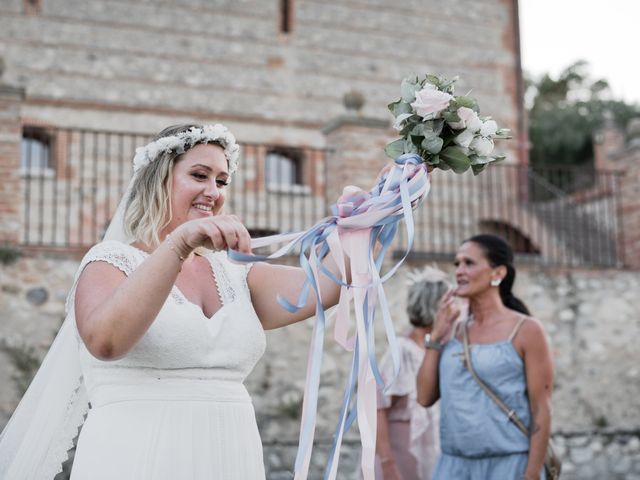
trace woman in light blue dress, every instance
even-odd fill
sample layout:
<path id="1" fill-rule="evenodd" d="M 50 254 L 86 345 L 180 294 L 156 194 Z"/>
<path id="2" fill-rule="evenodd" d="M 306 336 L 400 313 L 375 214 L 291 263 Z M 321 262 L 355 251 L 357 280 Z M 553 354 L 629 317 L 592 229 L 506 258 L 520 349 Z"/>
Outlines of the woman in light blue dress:
<path id="1" fill-rule="evenodd" d="M 440 399 L 441 409 L 440 432 L 442 453 L 434 473 L 434 480 L 545 480 L 543 463 L 550 435 L 553 370 L 550 351 L 543 328 L 539 321 L 529 316 L 527 308 L 511 291 L 515 278 L 512 250 L 503 239 L 491 235 L 477 235 L 464 242 L 459 248 L 455 259 L 457 288 L 445 297 L 437 315 L 431 336 L 425 339 L 427 350 L 417 381 L 417 401 L 428 407 Z M 524 435 L 473 378 L 464 363 L 463 328 L 468 332 L 471 361 L 477 374 L 524 423 L 531 432 L 529 436 Z M 459 302 L 454 295 L 468 301 L 469 317 L 462 322 L 455 322 L 460 315 Z"/>

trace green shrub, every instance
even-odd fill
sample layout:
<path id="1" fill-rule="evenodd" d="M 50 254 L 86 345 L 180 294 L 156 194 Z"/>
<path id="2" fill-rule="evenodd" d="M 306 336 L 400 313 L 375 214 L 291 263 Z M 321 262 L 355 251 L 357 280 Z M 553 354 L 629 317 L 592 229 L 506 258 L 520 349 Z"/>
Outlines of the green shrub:
<path id="1" fill-rule="evenodd" d="M 0 263 L 6 266 L 11 265 L 17 261 L 17 260 L 22 254 L 20 250 L 14 247 L 8 245 L 0 246 Z"/>

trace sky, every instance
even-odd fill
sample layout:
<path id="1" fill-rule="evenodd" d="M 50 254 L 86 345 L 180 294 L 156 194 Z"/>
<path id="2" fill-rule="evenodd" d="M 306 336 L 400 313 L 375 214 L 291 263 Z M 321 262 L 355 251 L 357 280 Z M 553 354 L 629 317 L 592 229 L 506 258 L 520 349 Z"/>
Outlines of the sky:
<path id="1" fill-rule="evenodd" d="M 627 102 L 640 104 L 640 0 L 519 0 L 519 10 L 521 34 L 522 68 L 536 77 L 548 72 L 555 78 L 563 69 L 582 58 L 590 63 L 590 75 L 595 79 L 603 78 L 608 81 L 615 99 L 621 99 Z"/>

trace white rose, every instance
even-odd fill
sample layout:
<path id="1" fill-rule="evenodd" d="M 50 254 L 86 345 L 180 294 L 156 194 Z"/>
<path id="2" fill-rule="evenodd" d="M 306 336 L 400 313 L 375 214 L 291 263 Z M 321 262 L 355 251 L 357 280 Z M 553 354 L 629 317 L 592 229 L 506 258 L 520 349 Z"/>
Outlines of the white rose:
<path id="1" fill-rule="evenodd" d="M 467 128 L 469 121 L 475 125 L 477 124 L 478 117 L 475 111 L 467 107 L 460 107 L 456 112 L 461 121 L 455 122 L 448 122 L 450 126 L 454 129 L 461 130 Z"/>
<path id="2" fill-rule="evenodd" d="M 468 148 L 472 142 L 474 138 L 474 133 L 466 129 L 455 137 L 454 138 L 454 143 L 464 148 Z"/>
<path id="3" fill-rule="evenodd" d="M 470 143 L 469 147 L 476 152 L 478 156 L 487 156 L 493 151 L 494 145 L 493 139 L 480 136 L 476 136 Z"/>
<path id="4" fill-rule="evenodd" d="M 495 136 L 498 129 L 497 123 L 493 120 L 488 120 L 483 123 L 481 128 L 480 131 L 480 135 L 484 137 L 493 138 L 491 137 Z"/>
<path id="5" fill-rule="evenodd" d="M 478 132 L 481 128 L 482 126 L 482 122 L 475 111 L 471 110 L 472 113 L 466 118 L 466 124 L 467 122 L 466 128 L 472 132 L 474 133 Z"/>

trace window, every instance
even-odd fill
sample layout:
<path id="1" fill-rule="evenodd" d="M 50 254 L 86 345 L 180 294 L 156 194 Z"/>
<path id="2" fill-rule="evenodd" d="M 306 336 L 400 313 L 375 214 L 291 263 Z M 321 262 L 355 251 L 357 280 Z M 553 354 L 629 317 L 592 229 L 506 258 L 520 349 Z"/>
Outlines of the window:
<path id="1" fill-rule="evenodd" d="M 300 158 L 294 151 L 280 150 L 271 150 L 266 154 L 265 176 L 266 186 L 269 188 L 273 187 L 280 188 L 284 188 L 301 184 L 301 177 Z"/>
<path id="2" fill-rule="evenodd" d="M 293 28 L 293 4 L 294 0 L 280 0 L 279 4 L 280 4 L 279 14 L 280 20 L 280 32 L 286 34 L 291 33 Z"/>
<path id="3" fill-rule="evenodd" d="M 494 234 L 500 236 L 509 243 L 515 253 L 532 254 L 540 254 L 540 250 L 534 245 L 528 237 L 515 227 L 506 223 L 499 221 L 482 221 L 480 224 L 480 230 L 484 233 Z"/>
<path id="4" fill-rule="evenodd" d="M 42 173 L 52 169 L 52 164 L 51 141 L 50 137 L 43 129 L 39 128 L 25 127 L 22 135 L 20 156 L 21 166 L 21 171 L 29 173 Z"/>
<path id="5" fill-rule="evenodd" d="M 42 0 L 23 0 L 24 10 L 25 14 L 30 15 L 37 15 L 41 13 L 42 9 Z"/>

